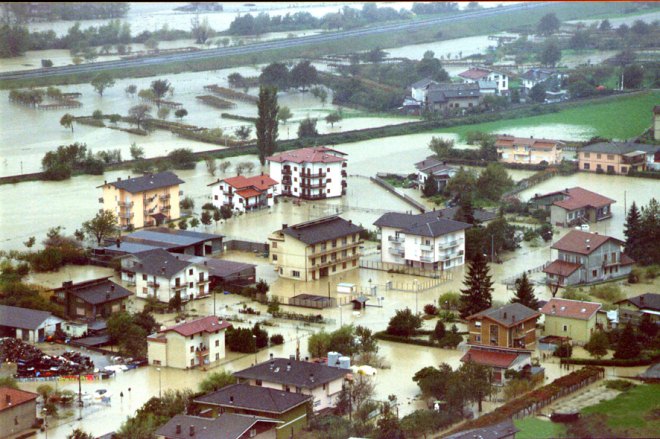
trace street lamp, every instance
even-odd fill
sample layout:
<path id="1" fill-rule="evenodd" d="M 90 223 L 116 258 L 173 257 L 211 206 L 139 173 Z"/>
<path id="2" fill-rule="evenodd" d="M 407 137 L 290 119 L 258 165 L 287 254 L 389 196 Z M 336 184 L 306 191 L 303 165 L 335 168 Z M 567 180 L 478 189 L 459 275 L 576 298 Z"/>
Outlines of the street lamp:
<path id="1" fill-rule="evenodd" d="M 158 367 L 157 370 L 159 374 L 159 398 L 163 397 L 162 396 L 162 386 L 161 373 L 161 369 L 162 368 Z"/>
<path id="2" fill-rule="evenodd" d="M 257 336 L 253 334 L 252 336 L 254 340 L 255 348 L 255 367 L 257 364 L 257 354 L 258 350 L 257 345 Z"/>
<path id="3" fill-rule="evenodd" d="M 47 426 L 47 421 L 48 411 L 46 407 L 43 407 L 42 411 L 44 416 L 44 424 L 45 438 L 47 439 L 48 435 L 47 430 L 48 424 Z"/>
<path id="4" fill-rule="evenodd" d="M 416 279 L 413 280 L 414 285 L 415 295 L 415 306 L 416 316 L 418 313 L 418 280 Z"/>

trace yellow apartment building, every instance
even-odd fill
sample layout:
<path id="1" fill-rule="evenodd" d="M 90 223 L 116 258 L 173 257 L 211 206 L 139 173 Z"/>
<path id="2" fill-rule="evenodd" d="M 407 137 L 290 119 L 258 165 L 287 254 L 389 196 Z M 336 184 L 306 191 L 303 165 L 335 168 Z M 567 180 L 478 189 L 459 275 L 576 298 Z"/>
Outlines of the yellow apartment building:
<path id="1" fill-rule="evenodd" d="M 495 144 L 498 154 L 498 161 L 509 163 L 538 164 L 545 162 L 548 164 L 556 164 L 561 163 L 564 143 L 556 140 L 528 138 L 522 138 L 505 135 L 498 136 Z"/>
<path id="2" fill-rule="evenodd" d="M 643 171 L 647 169 L 647 154 L 653 157 L 657 146 L 632 143 L 602 142 L 586 146 L 579 150 L 579 169 L 583 171 L 598 172 L 613 174 L 626 174 L 630 171 Z"/>

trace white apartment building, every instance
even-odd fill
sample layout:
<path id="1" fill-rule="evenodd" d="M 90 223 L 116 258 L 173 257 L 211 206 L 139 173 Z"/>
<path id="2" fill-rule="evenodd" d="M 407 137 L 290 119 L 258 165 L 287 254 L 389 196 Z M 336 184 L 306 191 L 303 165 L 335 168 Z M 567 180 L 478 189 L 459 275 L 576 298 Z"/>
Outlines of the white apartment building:
<path id="1" fill-rule="evenodd" d="M 493 83 L 496 87 L 496 94 L 500 95 L 509 90 L 509 78 L 505 73 L 499 72 L 484 68 L 470 68 L 470 69 L 457 75 L 464 81 L 470 83 L 478 83 L 482 84 Z"/>
<path id="2" fill-rule="evenodd" d="M 217 316 L 210 316 L 165 328 L 147 337 L 148 349 L 148 361 L 150 365 L 184 369 L 202 366 L 206 366 L 219 361 L 225 357 L 225 330 L 231 326 L 227 321 L 219 321 Z"/>
<path id="3" fill-rule="evenodd" d="M 224 179 L 220 179 L 208 185 L 212 190 L 212 202 L 215 207 L 220 208 L 225 205 L 230 206 L 234 211 L 244 212 L 272 206 L 278 182 L 267 175 L 261 174 L 261 175 L 250 177 L 238 176 Z"/>
<path id="4" fill-rule="evenodd" d="M 321 146 L 298 149 L 267 157 L 271 178 L 281 183 L 276 187 L 275 195 L 281 195 L 295 197 L 310 200 L 322 199 L 342 196 L 346 193 L 347 179 L 347 161 L 345 153 L 329 148 Z"/>
<path id="5" fill-rule="evenodd" d="M 380 229 L 381 241 L 381 259 L 382 263 L 398 264 L 430 270 L 443 270 L 463 265 L 465 258 L 465 230 L 472 225 L 441 217 L 439 212 L 433 211 L 418 215 L 395 213 L 387 213 L 380 217 L 374 224 Z"/>
<path id="6" fill-rule="evenodd" d="M 167 303 L 179 292 L 182 302 L 203 297 L 209 294 L 209 269 L 203 264 L 198 264 L 181 260 L 177 256 L 162 249 L 155 249 L 123 257 L 121 261 L 121 280 L 135 287 L 137 297 L 144 298 L 154 297 L 161 302 Z"/>

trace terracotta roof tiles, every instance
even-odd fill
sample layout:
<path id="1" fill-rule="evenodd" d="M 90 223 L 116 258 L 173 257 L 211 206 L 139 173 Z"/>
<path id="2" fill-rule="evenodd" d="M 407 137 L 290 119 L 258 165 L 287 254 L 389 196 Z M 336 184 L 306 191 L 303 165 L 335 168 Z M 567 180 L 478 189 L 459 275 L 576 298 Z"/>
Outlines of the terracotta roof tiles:
<path id="1" fill-rule="evenodd" d="M 540 311 L 547 316 L 553 316 L 583 320 L 588 320 L 603 306 L 599 303 L 579 301 L 566 299 L 552 298 Z"/>
<path id="2" fill-rule="evenodd" d="M 591 254 L 598 248 L 610 240 L 612 240 L 621 245 L 624 243 L 620 240 L 606 235 L 602 235 L 595 233 L 590 233 L 577 230 L 572 230 L 558 241 L 553 244 L 551 248 L 556 250 L 587 255 Z"/>
<path id="3" fill-rule="evenodd" d="M 209 316 L 203 318 L 183 323 L 160 330 L 159 333 L 163 333 L 173 331 L 178 333 L 184 336 L 188 336 L 204 332 L 211 333 L 216 332 L 216 331 L 229 328 L 231 324 L 225 321 L 219 321 L 218 317 L 214 316 Z"/>
<path id="4" fill-rule="evenodd" d="M 346 154 L 330 148 L 321 146 L 319 147 L 311 147 L 288 151 L 272 156 L 265 158 L 272 162 L 314 163 L 335 163 L 347 161 L 341 156 Z"/>
<path id="5" fill-rule="evenodd" d="M 587 190 L 580 187 L 575 187 L 566 190 L 567 198 L 556 201 L 552 204 L 567 210 L 574 210 L 586 207 L 600 208 L 616 202 L 615 200 Z"/>
<path id="6" fill-rule="evenodd" d="M 518 354 L 510 352 L 505 352 L 491 351 L 479 349 L 470 349 L 461 359 L 462 362 L 473 361 L 478 364 L 500 368 L 507 368 L 518 358 Z"/>
<path id="7" fill-rule="evenodd" d="M 8 409 L 30 401 L 35 400 L 38 396 L 38 394 L 31 392 L 24 391 L 7 387 L 0 387 L 0 412 Z"/>

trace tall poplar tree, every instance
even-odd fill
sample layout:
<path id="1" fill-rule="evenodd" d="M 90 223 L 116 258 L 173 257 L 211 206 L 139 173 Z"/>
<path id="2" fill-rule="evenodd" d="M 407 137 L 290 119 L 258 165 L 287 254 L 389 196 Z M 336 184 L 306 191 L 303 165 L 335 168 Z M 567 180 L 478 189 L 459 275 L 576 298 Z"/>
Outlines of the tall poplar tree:
<path id="1" fill-rule="evenodd" d="M 258 118 L 255 123 L 257 138 L 257 146 L 259 158 L 261 165 L 265 165 L 266 157 L 271 155 L 277 151 L 278 123 L 277 115 L 279 110 L 277 99 L 277 88 L 268 86 L 260 86 L 258 106 Z"/>
<path id="2" fill-rule="evenodd" d="M 459 308 L 461 319 L 489 308 L 492 304 L 492 298 L 493 284 L 485 256 L 481 252 L 477 252 L 474 257 L 469 263 L 468 270 L 463 283 L 468 288 L 461 290 L 460 304 Z"/>

